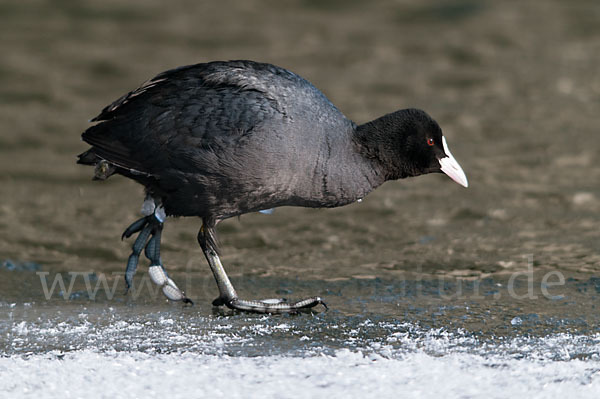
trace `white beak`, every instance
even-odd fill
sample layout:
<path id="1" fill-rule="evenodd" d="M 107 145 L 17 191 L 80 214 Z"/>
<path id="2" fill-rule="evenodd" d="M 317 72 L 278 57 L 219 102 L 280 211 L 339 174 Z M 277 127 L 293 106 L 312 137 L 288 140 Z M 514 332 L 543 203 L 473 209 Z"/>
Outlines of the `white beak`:
<path id="1" fill-rule="evenodd" d="M 468 187 L 468 181 L 466 176 L 464 172 L 458 163 L 452 155 L 448 147 L 446 140 L 444 136 L 442 136 L 443 147 L 446 157 L 439 159 L 439 162 L 441 166 L 441 170 L 446 174 L 453 180 L 464 187 Z"/>

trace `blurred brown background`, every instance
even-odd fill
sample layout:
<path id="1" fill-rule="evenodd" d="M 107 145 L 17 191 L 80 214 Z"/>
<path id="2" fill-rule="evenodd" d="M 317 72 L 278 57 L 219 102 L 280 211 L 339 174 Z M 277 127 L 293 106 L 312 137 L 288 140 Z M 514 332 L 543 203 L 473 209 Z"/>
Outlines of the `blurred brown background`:
<path id="1" fill-rule="evenodd" d="M 472 185 L 465 190 L 440 174 L 388 183 L 359 204 L 332 210 L 279 208 L 273 216 L 249 215 L 219 225 L 225 265 L 233 276 L 248 275 L 331 279 L 393 277 L 408 270 L 453 276 L 479 277 L 525 269 L 527 254 L 532 254 L 536 270 L 558 269 L 568 274 L 591 274 L 599 272 L 600 148 L 600 3 L 593 0 L 446 1 L 434 0 L 362 1 L 350 0 L 242 1 L 144 0 L 122 1 L 110 0 L 62 1 L 3 0 L 0 6 L 0 260 L 34 261 L 50 272 L 78 270 L 123 271 L 131 245 L 118 240 L 123 229 L 138 216 L 143 196 L 142 187 L 119 176 L 102 183 L 91 181 L 92 168 L 75 165 L 76 155 L 87 148 L 79 136 L 102 107 L 166 68 L 212 60 L 249 59 L 277 64 L 302 75 L 323 91 L 346 115 L 358 124 L 403 107 L 421 107 L 438 120 Z M 180 219 L 166 223 L 163 257 L 168 268 L 177 272 L 191 266 L 201 276 L 209 273 L 195 239 L 200 220 Z"/>

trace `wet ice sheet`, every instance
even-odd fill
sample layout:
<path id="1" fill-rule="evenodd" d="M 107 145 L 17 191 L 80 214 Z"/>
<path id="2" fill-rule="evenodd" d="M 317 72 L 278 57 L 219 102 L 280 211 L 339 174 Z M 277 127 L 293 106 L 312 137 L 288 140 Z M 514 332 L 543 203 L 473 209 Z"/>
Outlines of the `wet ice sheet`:
<path id="1" fill-rule="evenodd" d="M 552 333 L 544 335 L 519 334 L 505 337 L 456 329 L 432 328 L 388 316 L 378 318 L 376 314 L 347 315 L 334 311 L 296 316 L 227 315 L 213 314 L 194 308 L 143 306 L 104 306 L 100 304 L 67 304 L 60 309 L 33 305 L 3 305 L 9 316 L 1 322 L 0 392 L 49 397 L 81 397 L 85 395 L 112 397 L 323 397 L 391 397 L 400 394 L 422 397 L 523 397 L 597 397 L 600 390 L 600 333 Z"/>
<path id="2" fill-rule="evenodd" d="M 119 305 L 88 302 L 84 303 L 64 303 L 60 306 L 28 304 L 0 304 L 3 316 L 0 320 L 0 355 L 23 355 L 90 350 L 105 352 L 181 353 L 192 352 L 210 355 L 253 356 L 276 355 L 297 356 L 330 355 L 341 349 L 364 351 L 367 347 L 376 352 L 381 348 L 405 352 L 421 350 L 436 356 L 457 352 L 477 354 L 513 354 L 525 357 L 567 360 L 574 358 L 594 359 L 598 352 L 598 331 L 594 320 L 583 324 L 577 319 L 538 316 L 521 312 L 520 316 L 502 315 L 503 328 L 494 327 L 493 319 L 499 319 L 497 313 L 505 310 L 471 307 L 454 309 L 446 305 L 417 307 L 412 313 L 398 311 L 397 315 L 373 313 L 346 314 L 336 310 L 321 313 L 296 315 L 252 315 L 210 311 L 208 306 L 182 307 L 177 305 L 165 306 L 155 304 Z M 452 327 L 451 317 L 464 321 L 466 317 L 476 319 L 486 316 L 490 320 L 481 322 L 494 328 L 471 330 Z"/>
<path id="3" fill-rule="evenodd" d="M 261 279 L 259 285 L 245 280 L 245 289 L 263 297 L 274 292 L 276 287 L 288 287 L 289 294 L 301 296 L 314 291 L 327 296 L 331 311 L 296 315 L 252 315 L 213 310 L 208 297 L 199 299 L 193 308 L 151 297 L 101 299 L 89 300 L 82 296 L 44 300 L 38 295 L 24 298 L 15 294 L 0 302 L 0 392 L 48 397 L 81 397 L 85 395 L 113 397 L 325 397 L 396 397 L 399 393 L 415 397 L 523 397 L 598 397 L 600 373 L 600 335 L 595 308 L 599 293 L 596 279 L 569 280 L 549 298 L 541 296 L 536 300 L 516 299 L 504 294 L 502 280 L 481 281 L 477 296 L 471 295 L 472 287 L 466 285 L 463 296 L 446 295 L 457 291 L 451 282 L 366 280 L 361 279 L 342 282 L 295 282 Z M 23 285 L 9 284 L 12 274 L 6 274 L 7 288 Z"/>

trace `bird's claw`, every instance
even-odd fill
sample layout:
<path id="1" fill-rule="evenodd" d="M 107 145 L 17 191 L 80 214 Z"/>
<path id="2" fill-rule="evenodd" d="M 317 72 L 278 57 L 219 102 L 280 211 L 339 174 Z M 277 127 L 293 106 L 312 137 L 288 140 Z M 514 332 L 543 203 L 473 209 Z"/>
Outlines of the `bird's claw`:
<path id="1" fill-rule="evenodd" d="M 224 305 L 231 309 L 247 312 L 268 314 L 285 313 L 289 313 L 293 314 L 306 309 L 310 309 L 320 304 L 327 310 L 329 310 L 325 302 L 319 297 L 313 297 L 301 300 L 290 304 L 285 298 L 275 299 L 253 300 L 244 300 L 236 298 L 229 299 L 218 297 L 212 302 L 213 306 L 220 306 Z"/>
<path id="2" fill-rule="evenodd" d="M 185 293 L 179 289 L 173 280 L 169 278 L 160 258 L 160 242 L 163 224 L 166 217 L 163 206 L 154 206 L 154 202 L 150 203 L 147 198 L 142 208 L 142 212 L 145 216 L 137 220 L 128 227 L 124 232 L 121 238 L 129 238 L 132 234 L 140 232 L 132 247 L 132 254 L 129 256 L 125 277 L 127 288 L 126 293 L 132 285 L 141 252 L 145 249 L 145 255 L 150 261 L 149 273 L 151 280 L 161 288 L 164 295 L 169 299 L 175 301 L 182 301 L 187 304 L 194 304 L 191 300 L 185 296 Z"/>

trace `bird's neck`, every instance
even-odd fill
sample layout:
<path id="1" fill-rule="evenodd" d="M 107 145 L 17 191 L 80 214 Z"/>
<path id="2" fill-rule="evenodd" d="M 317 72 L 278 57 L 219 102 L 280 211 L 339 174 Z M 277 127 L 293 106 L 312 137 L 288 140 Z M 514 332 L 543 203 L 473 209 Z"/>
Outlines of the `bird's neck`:
<path id="1" fill-rule="evenodd" d="M 384 177 L 384 181 L 400 179 L 410 176 L 409 171 L 405 169 L 399 159 L 402 148 L 402 137 L 389 133 L 395 130 L 390 120 L 391 113 L 369 122 L 363 124 L 356 127 L 353 138 L 362 157 L 369 160 L 374 164 L 374 168 Z"/>
<path id="2" fill-rule="evenodd" d="M 317 161 L 323 163 L 321 168 L 316 168 L 317 172 L 313 179 L 313 193 L 310 197 L 319 198 L 317 206 L 340 206 L 355 202 L 363 198 L 376 188 L 385 182 L 385 177 L 381 172 L 379 164 L 369 157 L 365 157 L 361 147 L 354 138 L 356 126 L 343 134 L 329 136 L 320 153 Z"/>

